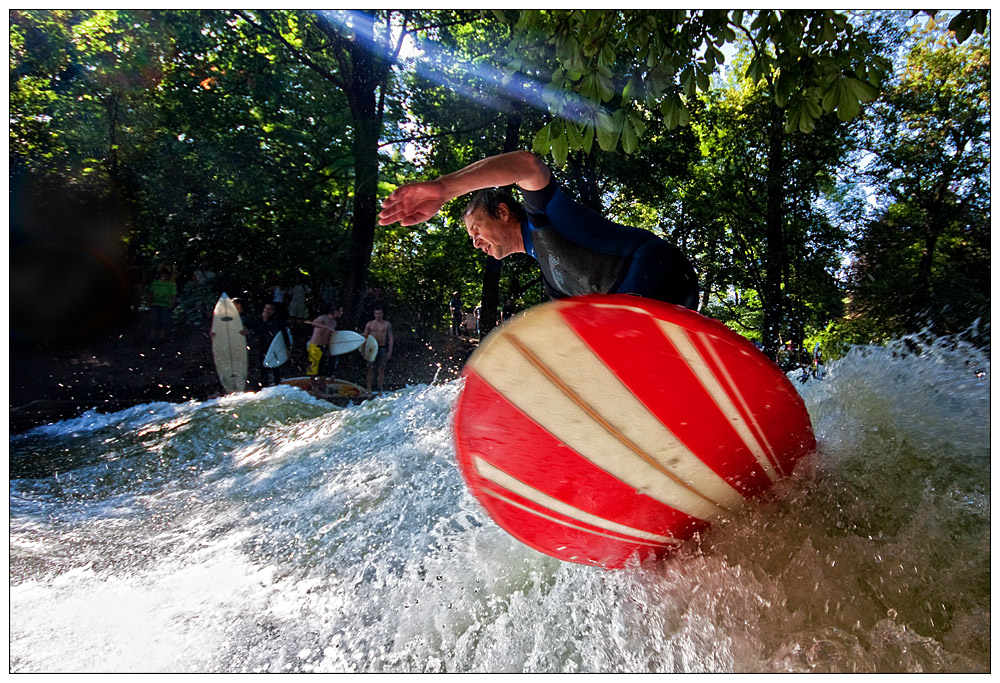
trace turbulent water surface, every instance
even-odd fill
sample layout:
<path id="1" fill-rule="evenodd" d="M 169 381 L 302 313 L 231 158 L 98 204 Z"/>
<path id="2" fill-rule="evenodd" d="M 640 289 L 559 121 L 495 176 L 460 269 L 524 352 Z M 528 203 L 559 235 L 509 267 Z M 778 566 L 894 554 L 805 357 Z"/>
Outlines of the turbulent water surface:
<path id="1" fill-rule="evenodd" d="M 787 672 L 989 671 L 990 661 L 990 532 L 989 355 L 955 340 L 937 340 L 913 355 L 904 344 L 856 350 L 831 366 L 827 379 L 800 384 L 820 447 L 771 498 L 663 561 L 615 573 L 556 561 L 519 544 L 493 524 L 463 486 L 450 442 L 449 419 L 461 382 L 411 388 L 341 410 L 285 387 L 198 403 L 145 405 L 111 415 L 90 414 L 15 436 L 10 441 L 10 670 L 27 672 L 217 672 L 221 671 L 484 672 Z"/>

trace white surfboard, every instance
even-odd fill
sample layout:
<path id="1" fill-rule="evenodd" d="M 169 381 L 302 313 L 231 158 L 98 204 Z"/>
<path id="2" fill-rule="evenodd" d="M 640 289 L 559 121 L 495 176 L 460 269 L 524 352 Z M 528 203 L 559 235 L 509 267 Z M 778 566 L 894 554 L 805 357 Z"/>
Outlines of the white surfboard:
<path id="1" fill-rule="evenodd" d="M 268 368 L 276 368 L 284 364 L 289 358 L 287 346 L 284 339 L 284 334 L 279 332 L 274 338 L 264 358 L 263 365 Z M 290 340 L 292 335 L 288 331 Z"/>
<path id="2" fill-rule="evenodd" d="M 329 343 L 329 351 L 330 355 L 341 355 L 355 350 L 361 347 L 365 342 L 365 337 L 355 332 L 347 330 L 334 332 Z"/>
<path id="3" fill-rule="evenodd" d="M 224 390 L 228 393 L 242 391 L 246 388 L 248 359 L 246 339 L 240 332 L 244 328 L 235 303 L 223 292 L 214 309 L 212 324 L 213 337 L 212 342 L 213 355 L 217 372 Z"/>
<path id="4" fill-rule="evenodd" d="M 368 335 L 361 350 L 362 357 L 368 362 L 374 362 L 378 353 L 378 345 L 377 341 L 373 335 Z"/>

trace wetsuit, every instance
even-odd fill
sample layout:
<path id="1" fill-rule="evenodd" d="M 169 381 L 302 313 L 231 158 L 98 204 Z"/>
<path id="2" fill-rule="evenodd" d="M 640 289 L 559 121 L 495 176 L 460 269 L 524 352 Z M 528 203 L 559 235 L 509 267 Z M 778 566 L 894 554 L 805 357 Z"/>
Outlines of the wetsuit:
<path id="1" fill-rule="evenodd" d="M 277 334 L 283 334 L 286 348 L 291 350 L 291 341 L 285 323 L 274 316 L 265 321 L 261 319 L 250 322 L 247 326 L 253 337 L 251 344 L 257 363 L 261 370 L 261 386 L 273 386 L 280 383 L 282 371 L 280 366 L 275 368 L 267 368 L 263 363 L 266 353 Z"/>
<path id="2" fill-rule="evenodd" d="M 526 252 L 538 261 L 547 293 L 554 298 L 600 293 L 629 293 L 696 309 L 698 300 L 697 278 L 691 265 L 680 250 L 648 231 L 615 223 L 569 198 L 553 180 L 539 192 L 522 190 L 527 218 L 521 228 Z"/>

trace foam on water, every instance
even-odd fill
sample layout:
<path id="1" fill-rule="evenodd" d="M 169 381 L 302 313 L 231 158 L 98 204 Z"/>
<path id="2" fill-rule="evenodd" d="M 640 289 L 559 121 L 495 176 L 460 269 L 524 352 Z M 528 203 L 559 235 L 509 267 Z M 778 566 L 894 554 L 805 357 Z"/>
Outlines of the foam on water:
<path id="1" fill-rule="evenodd" d="M 11 438 L 11 671 L 83 671 L 988 671 L 990 659 L 989 444 L 989 356 L 954 340 L 937 340 L 915 356 L 902 345 L 856 350 L 830 367 L 828 379 L 800 385 L 815 426 L 820 449 L 772 496 L 661 562 L 616 573 L 559 562 L 523 546 L 493 524 L 466 490 L 454 462 L 448 422 L 461 382 L 411 388 L 341 410 L 285 387 L 200 403 L 146 405 L 111 415 L 90 414 Z"/>

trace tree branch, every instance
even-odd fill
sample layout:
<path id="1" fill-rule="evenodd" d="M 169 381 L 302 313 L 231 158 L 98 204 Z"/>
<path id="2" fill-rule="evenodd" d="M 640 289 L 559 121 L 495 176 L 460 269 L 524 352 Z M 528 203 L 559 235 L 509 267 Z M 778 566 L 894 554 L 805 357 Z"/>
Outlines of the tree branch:
<path id="1" fill-rule="evenodd" d="M 338 75 L 323 67 L 306 54 L 295 47 L 276 29 L 268 27 L 261 23 L 256 21 L 243 10 L 235 10 L 236 14 L 251 26 L 262 33 L 280 41 L 299 62 L 306 66 L 342 90 L 346 90 L 346 83 Z"/>

